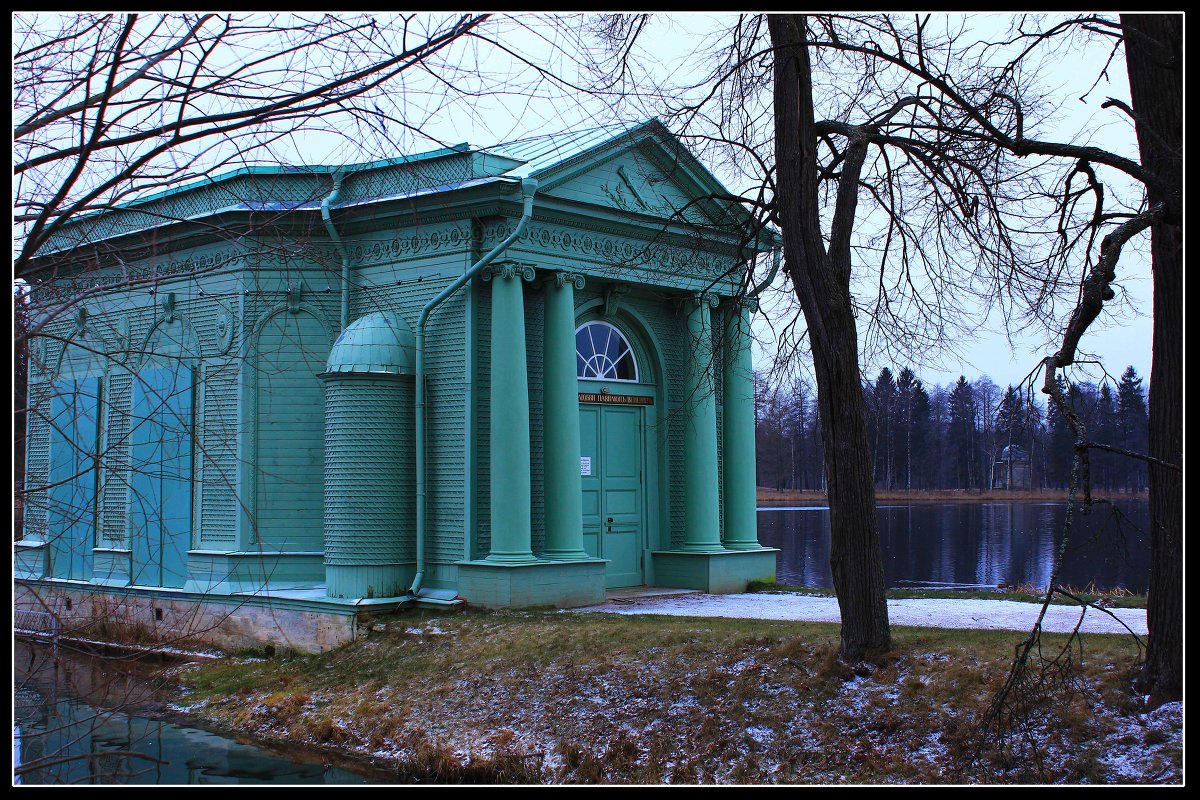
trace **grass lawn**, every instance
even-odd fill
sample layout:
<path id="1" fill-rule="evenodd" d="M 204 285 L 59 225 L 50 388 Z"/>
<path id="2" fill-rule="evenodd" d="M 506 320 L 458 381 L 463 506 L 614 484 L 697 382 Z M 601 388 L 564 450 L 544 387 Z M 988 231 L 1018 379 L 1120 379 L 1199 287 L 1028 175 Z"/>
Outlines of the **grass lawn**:
<path id="1" fill-rule="evenodd" d="M 982 730 L 985 711 L 1006 679 L 1020 632 L 893 628 L 893 648 L 854 668 L 837 660 L 837 624 L 527 611 L 470 611 L 451 614 L 414 611 L 376 620 L 365 637 L 338 650 L 315 656 L 247 654 L 220 662 L 188 666 L 172 676 L 186 687 L 178 705 L 207 724 L 265 738 L 356 753 L 390 769 L 396 782 L 635 783 L 770 783 L 1175 782 L 1181 779 L 1180 705 L 1145 714 L 1130 685 L 1139 650 L 1129 636 L 1088 635 L 1069 650 L 1069 668 L 1018 696 L 1015 728 Z M 1041 647 L 1047 657 L 1062 650 L 1067 636 L 1046 634 Z"/>

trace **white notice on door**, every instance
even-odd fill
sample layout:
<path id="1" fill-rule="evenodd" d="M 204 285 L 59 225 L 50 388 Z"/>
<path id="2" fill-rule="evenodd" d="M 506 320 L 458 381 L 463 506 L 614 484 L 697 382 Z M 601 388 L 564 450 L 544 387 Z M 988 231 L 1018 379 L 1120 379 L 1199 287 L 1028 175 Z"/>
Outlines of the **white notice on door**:
<path id="1" fill-rule="evenodd" d="M 580 457 L 580 472 L 581 476 L 592 476 L 592 470 L 591 457 Z"/>

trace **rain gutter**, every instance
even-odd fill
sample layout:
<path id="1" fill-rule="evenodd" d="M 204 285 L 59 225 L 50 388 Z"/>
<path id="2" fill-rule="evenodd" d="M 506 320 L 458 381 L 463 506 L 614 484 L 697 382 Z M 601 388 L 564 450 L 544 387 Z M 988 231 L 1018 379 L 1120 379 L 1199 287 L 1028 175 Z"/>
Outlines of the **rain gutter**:
<path id="1" fill-rule="evenodd" d="M 532 216 L 534 196 L 538 187 L 538 180 L 524 176 L 520 182 L 524 203 L 523 214 L 512 233 L 469 268 L 457 279 L 424 306 L 418 319 L 415 334 L 415 378 L 416 400 L 415 406 L 416 540 L 416 573 L 409 591 L 409 596 L 418 597 L 422 591 L 425 568 L 426 506 L 426 460 L 425 437 L 426 413 L 425 390 L 425 327 L 433 310 L 468 283 L 521 236 Z M 440 597 L 437 591 L 426 590 L 422 600 L 450 600 L 452 597 Z"/>
<path id="2" fill-rule="evenodd" d="M 349 257 L 347 249 L 336 229 L 331 218 L 331 207 L 337 200 L 345 172 L 339 168 L 332 174 L 333 184 L 332 192 L 321 202 L 321 215 L 330 236 L 341 254 L 341 292 L 340 315 L 340 330 L 345 331 L 349 324 L 349 302 L 350 272 Z"/>
<path id="3" fill-rule="evenodd" d="M 773 260 L 772 267 L 767 277 L 760 283 L 746 294 L 746 299 L 756 299 L 760 293 L 766 289 L 776 277 L 781 265 L 783 251 L 781 246 L 773 250 Z"/>

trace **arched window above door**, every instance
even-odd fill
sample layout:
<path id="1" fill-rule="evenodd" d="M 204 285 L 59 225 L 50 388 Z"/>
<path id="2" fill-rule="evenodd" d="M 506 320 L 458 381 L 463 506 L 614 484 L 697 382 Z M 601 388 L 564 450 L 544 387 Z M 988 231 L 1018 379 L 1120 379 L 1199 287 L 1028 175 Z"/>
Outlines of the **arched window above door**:
<path id="1" fill-rule="evenodd" d="M 628 341 L 619 329 L 606 322 L 592 321 L 580 326 L 576 331 L 577 378 L 591 380 L 638 381 L 638 368 L 634 354 Z"/>

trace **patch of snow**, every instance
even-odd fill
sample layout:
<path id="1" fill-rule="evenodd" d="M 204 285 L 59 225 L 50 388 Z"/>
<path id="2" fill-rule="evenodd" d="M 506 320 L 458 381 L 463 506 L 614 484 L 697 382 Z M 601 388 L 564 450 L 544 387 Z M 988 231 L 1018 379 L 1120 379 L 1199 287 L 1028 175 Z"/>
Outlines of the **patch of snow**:
<path id="1" fill-rule="evenodd" d="M 1170 756 L 1171 752 L 1179 752 L 1182 746 L 1182 703 L 1173 701 L 1145 714 L 1109 718 L 1115 729 L 1104 738 L 1103 755 L 1098 759 L 1105 768 L 1108 780 L 1114 783 L 1149 782 L 1156 783 L 1174 783 L 1180 780 L 1179 769 Z"/>
<path id="2" fill-rule="evenodd" d="M 570 612 L 593 612 L 623 614 L 655 614 L 677 616 L 715 617 L 828 622 L 840 622 L 840 611 L 836 598 L 792 593 L 750 594 L 721 595 L 699 594 L 640 598 L 620 603 L 613 602 L 566 610 Z M 888 601 L 889 624 L 947 628 L 1029 630 L 1037 619 L 1041 604 L 1002 600 L 964 599 L 901 599 Z M 1104 612 L 1086 608 L 1080 630 L 1086 633 L 1127 633 L 1125 626 L 1139 635 L 1146 635 L 1146 609 L 1109 609 Z M 1042 623 L 1043 630 L 1054 632 L 1070 632 L 1079 623 L 1081 610 L 1079 606 L 1051 605 Z"/>
<path id="3" fill-rule="evenodd" d="M 746 727 L 745 732 L 747 736 L 759 744 L 767 744 L 775 738 L 774 731 L 768 728 L 759 726 Z"/>

